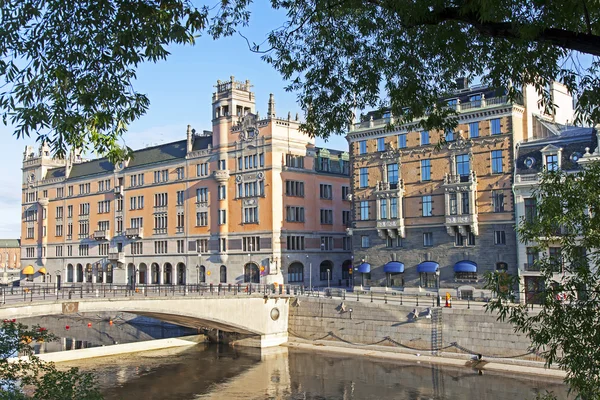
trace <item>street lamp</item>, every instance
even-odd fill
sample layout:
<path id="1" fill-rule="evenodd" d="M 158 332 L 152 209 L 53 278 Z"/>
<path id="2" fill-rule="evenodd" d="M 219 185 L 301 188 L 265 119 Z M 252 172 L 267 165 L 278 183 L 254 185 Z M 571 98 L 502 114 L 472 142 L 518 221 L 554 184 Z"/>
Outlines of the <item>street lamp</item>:
<path id="1" fill-rule="evenodd" d="M 309 287 L 312 292 L 312 263 L 310 260 L 309 265 Z M 308 261 L 309 258 L 309 255 L 306 255 Z"/>

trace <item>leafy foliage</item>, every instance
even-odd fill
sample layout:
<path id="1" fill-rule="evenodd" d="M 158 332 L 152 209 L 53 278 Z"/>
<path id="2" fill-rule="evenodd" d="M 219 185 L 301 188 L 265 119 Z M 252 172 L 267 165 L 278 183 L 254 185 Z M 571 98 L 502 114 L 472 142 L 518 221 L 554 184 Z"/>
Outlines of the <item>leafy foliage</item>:
<path id="1" fill-rule="evenodd" d="M 600 342 L 600 272 L 597 267 L 600 263 L 600 201 L 600 163 L 595 162 L 581 172 L 569 174 L 561 171 L 544 173 L 539 187 L 534 194 L 537 199 L 537 213 L 520 222 L 518 228 L 520 240 L 547 254 L 550 247 L 560 247 L 560 256 L 542 256 L 535 264 L 539 268 L 545 284 L 534 298 L 528 299 L 542 304 L 540 308 L 531 309 L 525 304 L 510 304 L 517 299 L 515 292 L 509 289 L 516 286 L 518 277 L 509 278 L 496 274 L 489 275 L 487 286 L 498 297 L 487 305 L 489 311 L 498 312 L 500 317 L 512 323 L 517 331 L 525 333 L 531 340 L 533 349 L 544 356 L 548 365 L 556 364 L 567 373 L 566 382 L 582 399 L 596 399 L 600 390 L 600 354 L 598 346 Z"/>
<path id="2" fill-rule="evenodd" d="M 82 373 L 76 368 L 65 370 L 58 370 L 53 363 L 44 362 L 34 355 L 33 349 L 30 344 L 36 342 L 53 341 L 56 337 L 40 326 L 28 327 L 13 320 L 5 320 L 0 331 L 0 400 L 19 400 L 28 398 L 50 400 L 100 400 L 102 397 L 96 386 L 95 378 L 90 373 Z"/>

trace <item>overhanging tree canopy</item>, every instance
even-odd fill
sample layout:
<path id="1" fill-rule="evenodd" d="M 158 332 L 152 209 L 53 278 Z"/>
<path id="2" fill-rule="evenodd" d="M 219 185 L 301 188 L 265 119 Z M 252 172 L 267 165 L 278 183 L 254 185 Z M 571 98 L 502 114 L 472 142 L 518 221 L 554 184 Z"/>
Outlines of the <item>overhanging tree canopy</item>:
<path id="1" fill-rule="evenodd" d="M 285 11 L 288 20 L 283 27 L 267 33 L 267 43 L 252 46 L 290 82 L 288 89 L 298 92 L 299 102 L 307 113 L 303 128 L 310 134 L 325 137 L 346 132 L 354 110 L 384 107 L 407 120 L 424 117 L 422 125 L 428 129 L 454 125 L 453 110 L 432 106 L 457 87 L 455 79 L 463 75 L 506 90 L 515 99 L 521 86 L 532 83 L 543 96 L 545 106 L 552 106 L 547 84 L 558 78 L 578 97 L 578 122 L 599 121 L 600 81 L 598 75 L 600 48 L 600 11 L 598 5 L 588 0 L 543 1 L 507 0 L 271 0 L 271 7 Z M 224 0 L 215 5 L 194 4 L 188 0 L 108 0 L 97 2 L 63 2 L 46 0 L 0 1 L 0 20 L 4 29 L 0 30 L 0 78 L 7 82 L 0 97 L 0 110 L 5 120 L 15 124 L 17 136 L 39 134 L 51 141 L 54 151 L 61 155 L 70 147 L 94 147 L 98 152 L 117 158 L 126 154 L 116 145 L 127 124 L 147 111 L 149 99 L 132 88 L 136 68 L 141 62 L 162 60 L 169 55 L 165 48 L 169 43 L 194 43 L 194 35 L 206 31 L 215 38 L 233 34 L 252 22 L 250 0 Z M 580 53 L 587 53 L 592 61 L 581 64 L 577 58 Z"/>

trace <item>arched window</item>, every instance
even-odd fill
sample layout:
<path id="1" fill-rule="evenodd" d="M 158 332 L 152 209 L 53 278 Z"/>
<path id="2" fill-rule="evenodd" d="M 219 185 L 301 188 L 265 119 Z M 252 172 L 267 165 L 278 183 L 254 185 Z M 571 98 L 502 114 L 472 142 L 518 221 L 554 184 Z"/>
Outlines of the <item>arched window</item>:
<path id="1" fill-rule="evenodd" d="M 304 269 L 303 265 L 299 262 L 293 262 L 288 268 L 288 282 L 302 282 L 304 281 L 303 270 Z"/>
<path id="2" fill-rule="evenodd" d="M 258 266 L 254 263 L 247 263 L 244 268 L 244 282 L 247 283 L 260 283 L 260 272 Z"/>
<path id="3" fill-rule="evenodd" d="M 83 282 L 84 278 L 83 270 L 83 266 L 81 264 L 77 264 L 77 282 Z"/>
<path id="4" fill-rule="evenodd" d="M 154 284 L 159 284 L 160 282 L 160 268 L 158 264 L 157 263 L 153 263 L 151 266 L 151 283 Z"/>
<path id="5" fill-rule="evenodd" d="M 138 283 L 141 284 L 146 284 L 147 282 L 147 266 L 145 263 L 141 263 L 139 266 L 138 271 Z"/>
<path id="6" fill-rule="evenodd" d="M 92 264 L 89 264 L 89 262 L 86 266 L 86 281 L 87 283 L 91 283 L 93 278 L 93 271 Z"/>
<path id="7" fill-rule="evenodd" d="M 180 262 L 177 266 L 177 284 L 180 285 L 185 285 L 186 283 L 186 268 L 185 264 L 181 263 Z"/>
<path id="8" fill-rule="evenodd" d="M 112 264 L 107 264 L 106 269 L 106 283 L 113 283 L 113 268 Z"/>
<path id="9" fill-rule="evenodd" d="M 96 263 L 96 282 L 99 283 L 103 283 L 104 280 L 103 267 L 101 263 Z"/>
<path id="10" fill-rule="evenodd" d="M 172 284 L 172 266 L 170 263 L 166 263 L 164 266 L 164 284 L 168 285 Z"/>
<path id="11" fill-rule="evenodd" d="M 198 271 L 198 283 L 205 283 L 206 281 L 206 269 L 204 265 L 200 265 Z"/>
<path id="12" fill-rule="evenodd" d="M 67 282 L 73 282 L 74 280 L 74 268 L 72 264 L 68 264 L 67 267 Z"/>
<path id="13" fill-rule="evenodd" d="M 333 263 L 328 260 L 324 260 L 320 265 L 320 280 L 325 281 L 332 278 L 331 277 L 331 276 L 333 272 Z"/>
<path id="14" fill-rule="evenodd" d="M 226 283 L 227 281 L 227 268 L 225 265 L 221 265 L 220 270 L 220 283 Z"/>

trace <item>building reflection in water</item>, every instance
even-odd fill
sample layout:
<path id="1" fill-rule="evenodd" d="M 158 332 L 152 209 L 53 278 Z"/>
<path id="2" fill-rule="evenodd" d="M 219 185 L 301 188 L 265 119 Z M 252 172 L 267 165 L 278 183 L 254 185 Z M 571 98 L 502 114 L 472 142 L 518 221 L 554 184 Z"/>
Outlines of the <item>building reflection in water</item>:
<path id="1" fill-rule="evenodd" d="M 392 363 L 363 358 L 325 355 L 282 348 L 277 352 L 262 354 L 257 350 L 234 348 L 223 346 L 202 344 L 191 348 L 166 350 L 70 363 L 85 370 L 93 371 L 98 377 L 106 399 L 142 398 L 146 400 L 171 399 L 214 399 L 243 400 L 281 399 L 358 400 L 461 400 L 475 398 L 482 400 L 534 399 L 537 392 L 554 391 L 560 399 L 567 399 L 567 391 L 560 381 L 528 376 L 485 374 L 467 368 L 457 369 L 421 364 Z"/>

